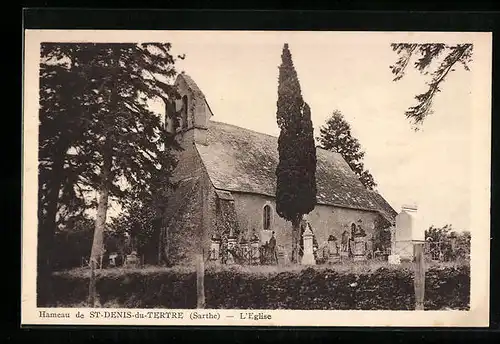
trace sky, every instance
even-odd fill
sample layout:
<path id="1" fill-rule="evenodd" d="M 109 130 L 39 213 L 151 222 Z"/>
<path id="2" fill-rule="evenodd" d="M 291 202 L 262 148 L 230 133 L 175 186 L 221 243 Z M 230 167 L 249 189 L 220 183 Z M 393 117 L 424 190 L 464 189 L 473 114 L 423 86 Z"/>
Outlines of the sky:
<path id="1" fill-rule="evenodd" d="M 404 204 L 418 205 L 418 217 L 423 226 L 452 224 L 456 230 L 468 230 L 470 226 L 471 186 L 471 135 L 472 98 L 471 75 L 474 71 L 473 63 L 469 72 L 458 66 L 443 83 L 433 105 L 434 113 L 426 119 L 420 131 L 414 131 L 411 123 L 404 115 L 405 110 L 415 103 L 414 96 L 425 91 L 428 78 L 410 69 L 402 80 L 394 82 L 389 66 L 397 60 L 397 54 L 390 49 L 391 36 L 351 33 L 276 32 L 184 32 L 165 33 L 165 41 L 172 43 L 172 54 L 186 54 L 186 59 L 177 61 L 176 68 L 191 76 L 204 93 L 214 114 L 213 120 L 232 124 L 277 136 L 279 132 L 276 121 L 277 81 L 283 43 L 288 43 L 299 79 L 304 99 L 310 106 L 315 136 L 334 110 L 340 110 L 352 127 L 352 135 L 358 139 L 365 153 L 364 162 L 378 184 L 377 189 L 398 213 Z"/>

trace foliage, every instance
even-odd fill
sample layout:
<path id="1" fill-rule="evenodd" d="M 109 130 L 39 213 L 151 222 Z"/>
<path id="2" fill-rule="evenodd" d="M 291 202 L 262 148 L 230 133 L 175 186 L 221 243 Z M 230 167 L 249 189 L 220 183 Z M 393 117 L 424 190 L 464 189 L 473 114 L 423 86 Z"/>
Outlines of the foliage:
<path id="1" fill-rule="evenodd" d="M 407 67 L 412 59 L 417 58 L 413 65 L 415 69 L 425 75 L 430 75 L 431 79 L 427 84 L 428 88 L 426 92 L 416 95 L 417 104 L 409 108 L 405 114 L 407 118 L 413 121 L 417 130 L 419 124 L 421 124 L 428 115 L 432 114 L 432 105 L 434 97 L 437 93 L 441 91 L 440 86 L 447 76 L 450 71 L 454 71 L 457 65 L 461 64 L 467 72 L 469 69 L 469 64 L 472 60 L 472 56 L 473 44 L 459 44 L 452 46 L 440 43 L 411 44 L 409 43 L 394 43 L 390 45 L 399 57 L 395 64 L 389 67 L 395 76 L 394 81 L 400 80 L 405 74 Z M 431 71 L 434 62 L 438 65 L 436 69 Z"/>
<path id="2" fill-rule="evenodd" d="M 125 251 L 136 250 L 140 255 L 147 254 L 147 261 L 157 261 L 158 248 L 150 246 L 157 244 L 159 240 L 158 231 L 161 230 L 161 221 L 162 213 L 158 207 L 150 201 L 144 202 L 135 201 L 129 204 L 127 208 L 127 213 L 121 216 L 116 218 L 111 222 L 110 226 L 113 232 L 120 233 L 125 233 L 131 238 L 130 246 Z"/>
<path id="3" fill-rule="evenodd" d="M 467 231 L 459 232 L 454 231 L 452 225 L 448 224 L 442 227 L 430 226 L 425 232 L 425 237 L 429 245 L 438 244 L 443 255 L 443 259 L 446 261 L 451 261 L 459 259 L 468 260 L 470 253 L 471 234 Z M 434 245 L 431 249 L 435 247 Z"/>
<path id="4" fill-rule="evenodd" d="M 55 237 L 54 245 L 52 249 L 58 253 L 54 258 L 53 267 L 54 270 L 60 270 L 78 267 L 82 265 L 82 258 L 88 258 L 88 257 L 92 243 L 92 237 L 94 224 L 93 220 L 84 215 L 77 215 L 70 218 L 62 229 L 56 232 Z"/>
<path id="5" fill-rule="evenodd" d="M 90 250 L 92 245 L 95 221 L 84 214 L 79 214 L 69 218 L 59 230 L 55 233 L 55 237 L 53 249 L 58 254 L 54 257 L 53 266 L 54 271 L 72 269 L 83 265 L 87 266 L 89 259 Z M 128 238 L 125 232 L 112 228 L 108 228 L 104 233 L 104 244 L 106 252 L 105 256 L 103 260 L 103 265 L 107 266 L 107 258 L 110 253 L 117 253 L 122 255 L 130 253 L 129 248 Z"/>
<path id="6" fill-rule="evenodd" d="M 168 150 L 162 150 L 161 144 L 166 142 L 168 147 L 173 146 L 175 141 L 165 132 L 159 116 L 148 109 L 147 100 L 155 98 L 167 99 L 174 94 L 174 88 L 158 80 L 156 74 L 167 78 L 175 76 L 172 57 L 168 53 L 170 46 L 166 44 L 79 44 L 77 48 L 71 43 L 65 56 L 70 58 L 73 64 L 82 65 L 76 74 L 81 73 L 86 85 L 81 96 L 83 100 L 76 105 L 80 111 L 76 116 L 83 113 L 87 121 L 85 140 L 76 144 L 77 157 L 88 162 L 91 166 L 86 175 L 80 175 L 79 183 L 99 190 L 101 171 L 104 157 L 108 155 L 112 157 L 108 187 L 111 195 L 124 203 L 129 199 L 125 196 L 137 196 L 137 193 L 151 193 L 150 177 L 161 167 L 170 165 L 172 160 Z M 58 44 L 56 48 L 65 51 L 65 47 Z"/>
<path id="7" fill-rule="evenodd" d="M 327 121 L 325 125 L 320 128 L 320 136 L 317 138 L 321 147 L 326 150 L 334 151 L 342 155 L 342 156 L 366 188 L 372 190 L 376 185 L 373 177 L 369 171 L 364 169 L 363 159 L 365 154 L 362 150 L 359 141 L 351 135 L 351 129 L 350 125 L 345 119 L 340 111 L 335 110 Z"/>
<path id="8" fill-rule="evenodd" d="M 58 209 L 66 209 L 68 213 L 80 212 L 89 207 L 95 208 L 97 204 L 91 195 L 97 190 L 106 189 L 108 195 L 125 205 L 132 199 L 138 199 L 152 193 L 155 184 L 151 181 L 160 170 L 168 177 L 175 164 L 170 148 L 175 147 L 175 141 L 165 131 L 158 115 L 149 110 L 148 100 L 158 98 L 167 101 L 177 93 L 169 81 L 176 75 L 173 57 L 169 54 L 170 43 L 121 44 L 71 43 L 45 43 L 41 45 L 40 88 L 40 203 L 41 231 L 48 234 L 39 241 L 42 247 L 48 245 Z"/>
<path id="9" fill-rule="evenodd" d="M 391 234 L 390 229 L 386 226 L 385 222 L 378 216 L 375 222 L 375 229 L 373 239 L 372 237 L 373 243 L 373 249 L 374 251 L 378 250 L 382 252 L 386 252 L 390 249 L 391 245 Z"/>
<path id="10" fill-rule="evenodd" d="M 335 267 L 290 269 L 281 272 L 274 267 L 268 272 L 255 272 L 248 269 L 235 267 L 227 268 L 206 268 L 205 283 L 206 307 L 212 309 L 303 309 L 360 310 L 414 310 L 413 268 L 409 267 L 397 267 L 386 265 L 370 269 L 339 269 Z M 101 305 L 105 307 L 122 308 L 168 308 L 191 309 L 196 307 L 196 274 L 193 268 L 185 269 L 176 268 L 170 269 L 152 267 L 144 269 L 111 269 L 101 274 L 97 282 Z M 431 265 L 426 272 L 426 289 L 425 308 L 431 310 L 454 309 L 469 310 L 470 294 L 470 267 L 466 265 L 448 265 Z M 78 307 L 85 303 L 87 273 L 62 273 L 53 276 L 56 297 L 40 299 L 38 304 L 70 307 L 74 306 Z"/>
<path id="11" fill-rule="evenodd" d="M 276 172 L 277 178 L 277 189 L 276 193 L 277 211 L 279 215 L 289 221 L 295 220 L 298 216 L 308 213 L 313 210 L 316 202 L 316 182 L 315 178 L 316 164 L 316 152 L 314 144 L 313 131 L 309 106 L 302 98 L 299 81 L 292 61 L 292 57 L 287 44 L 283 47 L 282 63 L 279 69 L 279 77 L 277 111 L 277 122 L 280 129 L 280 134 L 278 143 L 279 161 Z"/>
<path id="12" fill-rule="evenodd" d="M 297 250 L 298 240 L 297 235 L 299 223 L 303 215 L 313 210 L 316 203 L 316 150 L 314 140 L 310 109 L 303 99 L 297 74 L 292 61 L 292 57 L 287 44 L 285 43 L 282 54 L 282 62 L 279 68 L 277 111 L 277 121 L 280 131 L 278 142 L 279 161 L 276 171 L 277 180 L 276 191 L 276 211 L 282 218 L 292 222 L 293 242 L 293 248 L 292 257 L 297 258 Z"/>

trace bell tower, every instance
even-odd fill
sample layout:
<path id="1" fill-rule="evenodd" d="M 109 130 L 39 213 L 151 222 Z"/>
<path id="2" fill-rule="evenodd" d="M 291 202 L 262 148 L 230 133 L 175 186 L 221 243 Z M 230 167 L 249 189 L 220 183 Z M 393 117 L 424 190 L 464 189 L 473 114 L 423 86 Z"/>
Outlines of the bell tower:
<path id="1" fill-rule="evenodd" d="M 186 74 L 182 73 L 178 75 L 175 83 L 179 95 L 177 99 L 168 105 L 166 111 L 166 126 L 168 131 L 177 135 L 179 140 L 183 146 L 188 142 L 202 144 L 207 144 L 207 133 L 209 121 L 213 115 L 203 93 L 191 77 Z M 174 107 L 176 111 L 180 111 L 179 119 L 168 115 L 173 113 L 170 107 Z"/>

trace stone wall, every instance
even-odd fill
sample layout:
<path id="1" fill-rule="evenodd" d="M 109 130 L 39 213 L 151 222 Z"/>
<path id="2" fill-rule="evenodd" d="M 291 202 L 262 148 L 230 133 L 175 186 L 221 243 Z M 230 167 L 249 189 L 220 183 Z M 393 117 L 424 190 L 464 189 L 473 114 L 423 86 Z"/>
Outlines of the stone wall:
<path id="1" fill-rule="evenodd" d="M 175 264 L 194 264 L 196 255 L 203 252 L 207 258 L 209 254 L 210 242 L 210 236 L 215 225 L 216 221 L 215 214 L 215 193 L 207 176 L 202 173 L 198 178 L 192 190 L 189 194 L 183 195 L 187 198 L 180 208 L 173 221 L 171 221 L 168 231 L 169 245 L 169 255 Z"/>
<path id="2" fill-rule="evenodd" d="M 342 233 L 346 230 L 350 233 L 350 228 L 352 223 L 360 224 L 365 231 L 367 235 L 373 234 L 375 222 L 380 215 L 376 212 L 337 207 L 322 205 L 317 205 L 313 211 L 308 214 L 307 218 L 312 227 L 317 240 L 320 245 L 328 240 L 329 235 L 335 235 L 340 242 Z"/>
<path id="3" fill-rule="evenodd" d="M 208 252 L 210 245 L 210 235 L 216 225 L 215 211 L 216 203 L 216 194 L 195 145 L 195 129 L 190 130 L 180 133 L 178 138 L 181 143 L 182 150 L 176 153 L 179 161 L 172 178 L 175 182 L 192 180 L 196 184 L 186 200 L 186 195 L 175 195 L 168 200 L 173 203 L 184 201 L 171 223 L 169 229 L 169 235 L 170 239 L 169 248 L 170 252 L 175 264 L 190 264 L 194 263 L 195 255 L 202 252 L 204 249 L 204 254 L 208 256 Z M 177 207 L 176 203 L 168 206 Z"/>

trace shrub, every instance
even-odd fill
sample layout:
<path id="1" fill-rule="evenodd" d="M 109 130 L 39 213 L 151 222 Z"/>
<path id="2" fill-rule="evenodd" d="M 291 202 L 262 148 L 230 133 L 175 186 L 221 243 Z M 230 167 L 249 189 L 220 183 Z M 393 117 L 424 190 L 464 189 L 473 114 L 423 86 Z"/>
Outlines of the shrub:
<path id="1" fill-rule="evenodd" d="M 413 271 L 410 264 L 397 267 L 381 264 L 374 266 L 360 264 L 355 266 L 292 268 L 268 267 L 207 267 L 205 279 L 206 307 L 214 309 L 302 309 L 345 310 L 414 310 L 414 296 Z M 196 274 L 193 268 L 187 267 L 169 268 L 150 267 L 143 269 L 112 269 L 104 270 L 98 275 L 97 289 L 102 307 L 151 308 L 175 308 L 188 309 L 196 307 Z M 425 309 L 446 309 L 469 309 L 470 294 L 470 267 L 465 264 L 430 265 L 426 273 Z M 40 303 L 44 306 L 70 307 L 84 303 L 88 294 L 89 271 L 85 269 L 78 269 L 53 275 L 53 295 L 41 296 Z"/>

